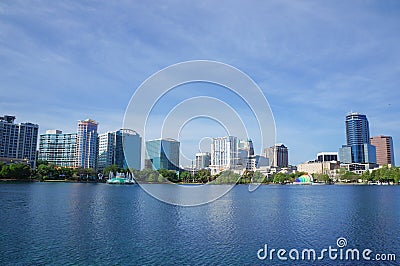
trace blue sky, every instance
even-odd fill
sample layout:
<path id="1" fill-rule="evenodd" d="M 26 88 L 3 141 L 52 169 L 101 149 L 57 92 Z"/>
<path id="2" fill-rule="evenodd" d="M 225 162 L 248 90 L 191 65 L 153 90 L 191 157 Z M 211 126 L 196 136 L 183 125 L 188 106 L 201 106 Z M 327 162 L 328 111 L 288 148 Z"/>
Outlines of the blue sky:
<path id="1" fill-rule="evenodd" d="M 57 128 L 67 132 L 76 130 L 76 121 L 90 117 L 99 121 L 99 132 L 121 128 L 125 109 L 135 89 L 152 74 L 172 64 L 183 61 L 200 59 L 221 61 L 238 68 L 246 73 L 259 85 L 269 102 L 275 118 L 277 142 L 284 142 L 290 149 L 289 160 L 293 164 L 312 159 L 321 151 L 336 151 L 345 142 L 344 117 L 349 110 L 365 113 L 369 119 L 371 136 L 382 134 L 394 136 L 396 164 L 400 165 L 400 1 L 379 1 L 150 1 L 25 1 L 0 1 L 0 109 L 2 114 L 15 114 L 19 122 L 31 121 L 40 124 L 40 131 Z"/>

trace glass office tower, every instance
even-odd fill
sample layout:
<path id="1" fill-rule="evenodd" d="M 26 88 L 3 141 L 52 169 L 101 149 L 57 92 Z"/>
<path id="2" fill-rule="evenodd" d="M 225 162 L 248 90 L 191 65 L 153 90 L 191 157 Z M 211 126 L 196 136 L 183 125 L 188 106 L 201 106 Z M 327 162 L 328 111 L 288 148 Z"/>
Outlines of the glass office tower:
<path id="1" fill-rule="evenodd" d="M 157 170 L 162 169 L 175 170 L 179 171 L 179 156 L 180 142 L 173 139 L 168 138 L 166 139 L 158 139 L 146 141 L 146 154 L 147 152 L 146 158 L 149 162 L 149 166 L 151 164 L 153 169 Z"/>
<path id="2" fill-rule="evenodd" d="M 347 144 L 342 146 L 340 153 L 341 157 L 341 161 L 345 163 L 376 163 L 376 151 L 375 146 L 370 144 L 369 125 L 366 115 L 352 112 L 346 115 L 346 134 Z"/>

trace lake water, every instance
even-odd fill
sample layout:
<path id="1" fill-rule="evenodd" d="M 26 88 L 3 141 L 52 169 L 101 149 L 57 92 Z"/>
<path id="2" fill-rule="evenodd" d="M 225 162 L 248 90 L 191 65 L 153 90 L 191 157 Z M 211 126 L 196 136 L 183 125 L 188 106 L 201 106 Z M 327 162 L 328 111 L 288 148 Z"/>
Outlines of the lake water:
<path id="1" fill-rule="evenodd" d="M 267 244 L 269 249 L 299 250 L 312 249 L 319 251 L 330 246 L 338 249 L 337 238 L 344 237 L 348 243 L 344 248 L 370 249 L 373 253 L 369 257 L 377 253 L 396 254 L 396 261 L 384 262 L 389 265 L 397 265 L 400 260 L 400 186 L 293 186 L 265 185 L 250 193 L 245 185 L 237 186 L 225 196 L 209 204 L 195 207 L 182 207 L 166 204 L 151 197 L 138 186 L 117 186 L 102 184 L 64 183 L 25 183 L 21 184 L 0 184 L 0 265 L 76 264 L 151 265 L 208 265 L 212 264 L 239 265 L 311 264 L 312 261 L 281 260 L 276 257 L 260 260 L 256 253 Z M 326 254 L 322 261 L 323 265 L 355 265 L 376 264 L 376 261 L 358 261 L 332 260 Z M 162 190 L 169 185 L 153 185 Z"/>

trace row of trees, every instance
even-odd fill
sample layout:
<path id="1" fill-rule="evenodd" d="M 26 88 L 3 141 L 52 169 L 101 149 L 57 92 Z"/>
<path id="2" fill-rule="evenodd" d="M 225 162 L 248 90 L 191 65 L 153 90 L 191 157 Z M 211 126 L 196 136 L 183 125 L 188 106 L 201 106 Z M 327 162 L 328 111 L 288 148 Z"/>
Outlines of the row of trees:
<path id="1" fill-rule="evenodd" d="M 162 169 L 157 171 L 155 170 L 146 169 L 141 171 L 135 170 L 133 172 L 137 181 L 141 182 L 156 183 L 170 182 L 177 183 L 205 183 L 210 182 L 213 184 L 229 184 L 233 183 L 246 184 L 254 182 L 255 183 L 266 183 L 270 181 L 262 174 L 260 172 L 246 171 L 242 176 L 232 171 L 224 171 L 216 175 L 211 175 L 210 171 L 204 169 L 200 170 L 194 174 L 186 171 L 180 172 L 179 175 L 176 171 Z"/>
<path id="2" fill-rule="evenodd" d="M 33 171 L 33 178 L 44 181 L 45 180 L 71 180 L 75 181 L 86 180 L 97 180 L 97 173 L 94 169 L 88 168 L 78 168 L 74 169 L 65 167 L 60 167 L 53 164 L 50 164 L 46 161 L 38 160 L 37 165 L 36 171 Z"/>
<path id="3" fill-rule="evenodd" d="M 136 170 L 132 171 L 137 181 L 142 182 L 147 182 L 151 183 L 156 182 L 160 183 L 165 182 L 171 182 L 176 183 L 180 182 L 187 183 L 205 183 L 213 180 L 211 175 L 209 171 L 204 169 L 199 171 L 193 175 L 191 173 L 184 171 L 178 174 L 176 171 L 163 169 L 158 170 L 158 171 L 150 169 L 145 169 L 140 171 Z"/>
<path id="4" fill-rule="evenodd" d="M 11 164 L 7 165 L 3 163 L 0 163 L 0 179 L 28 179 L 31 177 L 32 173 L 30 166 L 27 164 L 21 163 L 15 164 Z"/>
<path id="5" fill-rule="evenodd" d="M 383 167 L 373 171 L 371 173 L 369 172 L 368 171 L 361 175 L 361 179 L 365 181 L 374 182 L 392 182 L 396 184 L 398 184 L 400 179 L 400 168 L 398 167 L 391 167 L 383 166 Z"/>
<path id="6" fill-rule="evenodd" d="M 216 175 L 211 175 L 210 171 L 204 169 L 200 170 L 194 174 L 186 171 L 176 172 L 177 171 L 163 169 L 159 170 L 143 169 L 145 170 L 131 170 L 138 182 L 159 183 L 169 182 L 178 183 L 204 183 L 211 182 L 215 184 L 237 183 L 241 184 L 256 183 L 277 183 L 282 184 L 295 182 L 296 178 L 304 174 L 303 172 L 291 173 L 292 174 L 277 173 L 268 178 L 259 172 L 245 171 L 241 176 L 231 171 L 225 171 Z M 65 180 L 86 181 L 95 180 L 99 181 L 98 174 L 94 169 L 85 169 L 81 168 L 75 169 L 57 166 L 49 164 L 45 161 L 38 161 L 36 170 L 31 170 L 28 164 L 13 164 L 7 165 L 0 162 L 0 179 L 27 179 L 34 178 L 40 180 Z M 338 170 L 336 179 L 347 182 L 356 182 L 360 179 L 366 182 L 392 182 L 398 185 L 400 178 L 400 167 L 390 167 L 385 166 L 379 169 L 359 175 L 342 169 Z M 129 170 L 120 168 L 116 165 L 111 165 L 102 170 L 103 182 L 111 171 L 115 176 L 117 172 L 125 173 Z M 314 181 L 328 183 L 334 182 L 327 174 L 313 174 Z"/>

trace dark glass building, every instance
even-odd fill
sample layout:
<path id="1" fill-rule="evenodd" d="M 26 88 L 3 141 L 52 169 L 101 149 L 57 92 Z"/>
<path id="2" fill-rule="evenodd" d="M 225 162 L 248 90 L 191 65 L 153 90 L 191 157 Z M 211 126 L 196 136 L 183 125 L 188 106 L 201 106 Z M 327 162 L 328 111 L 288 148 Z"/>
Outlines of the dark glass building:
<path id="1" fill-rule="evenodd" d="M 350 113 L 346 115 L 346 134 L 347 144 L 342 146 L 340 150 L 340 155 L 342 163 L 376 163 L 376 150 L 374 146 L 370 144 L 369 125 L 366 115 L 358 113 Z"/>
<path id="2" fill-rule="evenodd" d="M 179 171 L 179 158 L 180 142 L 173 139 L 167 138 L 169 139 L 158 139 L 154 140 L 146 141 L 146 157 L 147 163 L 145 163 L 146 167 L 149 167 L 151 163 L 151 168 L 157 170 L 161 169 L 174 170 Z"/>

